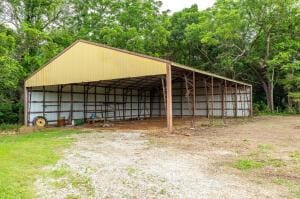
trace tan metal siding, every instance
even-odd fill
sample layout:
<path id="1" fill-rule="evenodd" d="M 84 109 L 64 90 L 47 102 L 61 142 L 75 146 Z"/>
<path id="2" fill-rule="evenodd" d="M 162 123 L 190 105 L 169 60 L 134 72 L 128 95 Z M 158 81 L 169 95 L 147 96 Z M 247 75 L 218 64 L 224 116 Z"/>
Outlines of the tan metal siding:
<path id="1" fill-rule="evenodd" d="M 155 75 L 166 74 L 166 63 L 151 59 L 119 51 L 82 42 L 78 42 L 73 46 L 36 73 L 25 82 L 26 87 L 30 87 L 50 85 L 66 84 L 86 82 L 134 77 Z"/>

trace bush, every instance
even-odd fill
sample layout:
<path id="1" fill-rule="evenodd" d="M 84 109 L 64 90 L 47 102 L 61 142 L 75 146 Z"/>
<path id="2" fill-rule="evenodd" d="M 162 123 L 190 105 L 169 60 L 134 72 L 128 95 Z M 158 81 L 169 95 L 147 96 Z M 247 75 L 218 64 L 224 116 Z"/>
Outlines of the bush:
<path id="1" fill-rule="evenodd" d="M 22 107 L 19 103 L 7 102 L 1 102 L 0 105 L 0 124 L 15 124 L 19 122 L 19 113 Z"/>

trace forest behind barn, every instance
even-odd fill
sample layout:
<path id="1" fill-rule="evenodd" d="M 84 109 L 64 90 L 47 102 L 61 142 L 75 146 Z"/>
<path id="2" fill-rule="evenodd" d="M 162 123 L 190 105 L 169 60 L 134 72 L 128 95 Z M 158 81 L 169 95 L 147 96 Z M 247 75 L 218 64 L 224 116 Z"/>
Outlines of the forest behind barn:
<path id="1" fill-rule="evenodd" d="M 83 39 L 166 59 L 250 83 L 254 89 L 254 112 L 282 112 L 295 113 L 299 112 L 300 90 L 300 4 L 299 0 L 218 0 L 213 7 L 200 11 L 196 5 L 178 12 L 161 11 L 161 2 L 153 0 L 92 0 L 88 1 L 78 0 L 1 0 L 0 6 L 0 123 L 16 123 L 22 121 L 23 111 L 23 90 L 25 78 L 77 39 Z"/>

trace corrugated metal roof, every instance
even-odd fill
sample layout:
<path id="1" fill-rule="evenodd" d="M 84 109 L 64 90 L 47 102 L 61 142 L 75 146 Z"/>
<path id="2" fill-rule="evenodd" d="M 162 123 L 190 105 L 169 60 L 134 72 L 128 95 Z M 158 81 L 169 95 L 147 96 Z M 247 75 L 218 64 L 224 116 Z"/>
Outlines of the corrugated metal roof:
<path id="1" fill-rule="evenodd" d="M 166 74 L 166 64 L 171 64 L 172 66 L 199 73 L 205 75 L 214 77 L 249 86 L 252 86 L 249 84 L 231 79 L 211 73 L 186 66 L 166 60 L 132 52 L 92 42 L 82 40 L 78 40 L 69 47 L 27 78 L 25 82 L 25 86 L 28 87 L 54 85 L 78 83 L 127 78 L 147 76 L 158 75 L 162 75 Z"/>

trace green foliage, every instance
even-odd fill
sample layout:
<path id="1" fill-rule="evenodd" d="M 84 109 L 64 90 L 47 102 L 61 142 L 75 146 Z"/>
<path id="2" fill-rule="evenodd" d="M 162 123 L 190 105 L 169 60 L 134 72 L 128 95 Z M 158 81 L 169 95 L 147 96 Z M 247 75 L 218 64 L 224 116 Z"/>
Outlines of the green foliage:
<path id="1" fill-rule="evenodd" d="M 282 110 L 288 106 L 293 109 L 286 99 L 289 93 L 291 101 L 299 102 L 298 94 L 300 87 L 300 64 L 299 60 L 300 36 L 299 4 L 297 0 L 231 0 L 218 0 L 212 8 L 201 11 L 194 5 L 171 15 L 167 12 L 161 12 L 161 2 L 154 0 L 86 0 L 31 0 L 5 0 L 0 3 L 0 100 L 2 104 L 0 108 L 0 122 L 14 123 L 22 112 L 22 107 L 23 79 L 77 39 L 82 38 L 137 52 L 168 59 L 237 79 L 254 83 L 255 91 L 254 95 L 258 102 L 263 100 L 270 111 L 274 111 L 274 99 L 276 106 L 280 106 Z"/>
<path id="2" fill-rule="evenodd" d="M 20 125 L 14 124 L 9 124 L 1 123 L 0 126 L 0 134 L 2 130 L 3 131 L 18 131 L 20 127 Z"/>
<path id="3" fill-rule="evenodd" d="M 59 158 L 58 149 L 68 146 L 74 140 L 68 136 L 77 131 L 68 131 L 48 131 L 16 136 L 4 136 L 0 137 L 0 187 L 0 198 L 30 198 L 34 197 L 33 184 L 36 176 L 42 173 L 41 167 L 52 164 L 55 164 Z"/>

